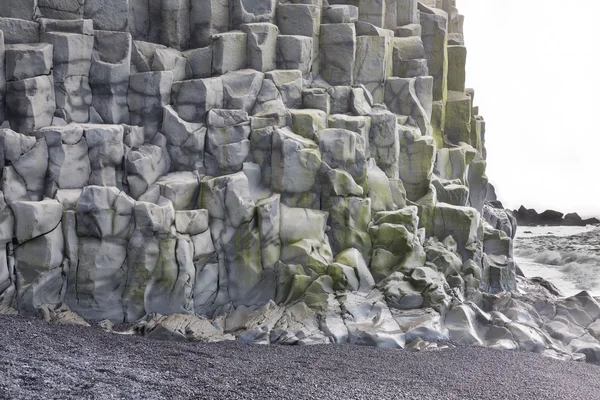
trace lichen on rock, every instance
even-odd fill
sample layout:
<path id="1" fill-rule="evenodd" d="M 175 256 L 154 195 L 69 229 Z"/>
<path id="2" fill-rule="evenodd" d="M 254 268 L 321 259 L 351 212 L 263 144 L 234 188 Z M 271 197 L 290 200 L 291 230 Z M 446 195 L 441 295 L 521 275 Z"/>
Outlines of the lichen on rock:
<path id="1" fill-rule="evenodd" d="M 157 338 L 189 340 L 222 340 L 234 337 L 246 343 L 310 344 L 335 342 L 388 347 L 428 348 L 426 341 L 446 340 L 495 347 L 600 359 L 599 304 L 585 293 L 564 300 L 518 275 L 511 251 L 515 228 L 511 214 L 485 201 L 490 188 L 486 174 L 485 124 L 473 102 L 474 91 L 465 88 L 465 51 L 461 16 L 452 0 L 293 4 L 264 0 L 95 0 L 67 1 L 41 0 L 0 3 L 0 313 L 40 311 L 49 321 L 74 312 L 88 320 L 136 323 L 135 331 Z"/>

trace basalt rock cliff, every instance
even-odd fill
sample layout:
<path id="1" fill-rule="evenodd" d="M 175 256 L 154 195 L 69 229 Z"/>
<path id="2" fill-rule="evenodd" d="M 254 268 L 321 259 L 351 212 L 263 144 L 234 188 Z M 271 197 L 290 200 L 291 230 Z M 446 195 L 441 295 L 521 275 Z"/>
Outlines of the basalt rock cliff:
<path id="1" fill-rule="evenodd" d="M 87 320 L 137 323 L 137 330 L 182 337 L 220 339 L 234 336 L 246 342 L 279 344 L 348 343 L 393 347 L 426 347 L 438 340 L 537 351 L 560 358 L 595 359 L 600 352 L 600 305 L 586 293 L 567 299 L 558 299 L 541 286 L 517 276 L 512 254 L 515 219 L 489 201 L 486 172 L 485 123 L 474 104 L 474 91 L 465 87 L 466 50 L 462 33 L 463 19 L 452 0 L 303 0 L 3 0 L 0 4 L 0 190 L 0 308 L 5 312 L 52 314 L 69 309 Z"/>

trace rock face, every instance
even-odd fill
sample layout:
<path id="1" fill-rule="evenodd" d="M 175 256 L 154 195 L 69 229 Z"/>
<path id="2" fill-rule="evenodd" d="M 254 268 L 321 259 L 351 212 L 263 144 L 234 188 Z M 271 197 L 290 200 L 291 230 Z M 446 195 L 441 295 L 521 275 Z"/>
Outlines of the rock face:
<path id="1" fill-rule="evenodd" d="M 518 291 L 511 244 L 516 227 L 510 214 L 485 202 L 491 190 L 485 172 L 484 122 L 473 105 L 474 91 L 464 88 L 466 51 L 462 34 L 462 20 L 453 1 L 409 0 L 350 4 L 280 3 L 270 0 L 110 0 L 10 1 L 0 11 L 0 312 L 30 312 L 68 309 L 86 319 L 137 323 L 138 330 L 155 337 L 221 340 L 235 336 L 243 342 L 292 344 L 349 343 L 387 347 L 449 339 L 464 343 L 538 351 L 567 357 L 578 352 L 597 360 L 600 346 L 596 328 L 600 306 L 585 294 L 562 301 L 527 281 L 518 282 L 534 292 L 529 298 Z"/>

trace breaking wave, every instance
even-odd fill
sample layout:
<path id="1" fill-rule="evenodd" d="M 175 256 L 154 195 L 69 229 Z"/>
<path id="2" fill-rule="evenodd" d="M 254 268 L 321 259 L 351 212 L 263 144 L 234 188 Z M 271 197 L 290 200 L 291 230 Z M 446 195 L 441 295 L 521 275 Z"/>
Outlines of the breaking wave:
<path id="1" fill-rule="evenodd" d="M 600 254 L 584 251 L 575 251 L 563 252 L 552 250 L 548 250 L 540 252 L 533 249 L 518 249 L 514 252 L 516 256 L 532 260 L 535 263 L 542 264 L 556 268 L 563 274 L 563 279 L 567 280 L 576 285 L 578 289 L 591 291 L 597 289 L 600 285 Z"/>

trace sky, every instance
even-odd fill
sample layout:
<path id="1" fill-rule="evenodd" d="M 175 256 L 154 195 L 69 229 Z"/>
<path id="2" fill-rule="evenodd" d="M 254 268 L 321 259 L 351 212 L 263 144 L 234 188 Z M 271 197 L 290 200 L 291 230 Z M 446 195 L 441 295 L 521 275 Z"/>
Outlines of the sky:
<path id="1" fill-rule="evenodd" d="M 496 188 L 499 199 L 508 208 L 517 208 L 522 204 L 539 212 L 549 208 L 564 212 L 577 212 L 583 216 L 600 216 L 600 128 L 596 119 L 600 119 L 600 31 L 597 20 L 600 10 L 600 0 L 457 0 L 457 8 L 465 17 L 464 33 L 467 50 L 467 86 L 475 89 L 475 102 L 486 121 L 487 175 Z"/>

